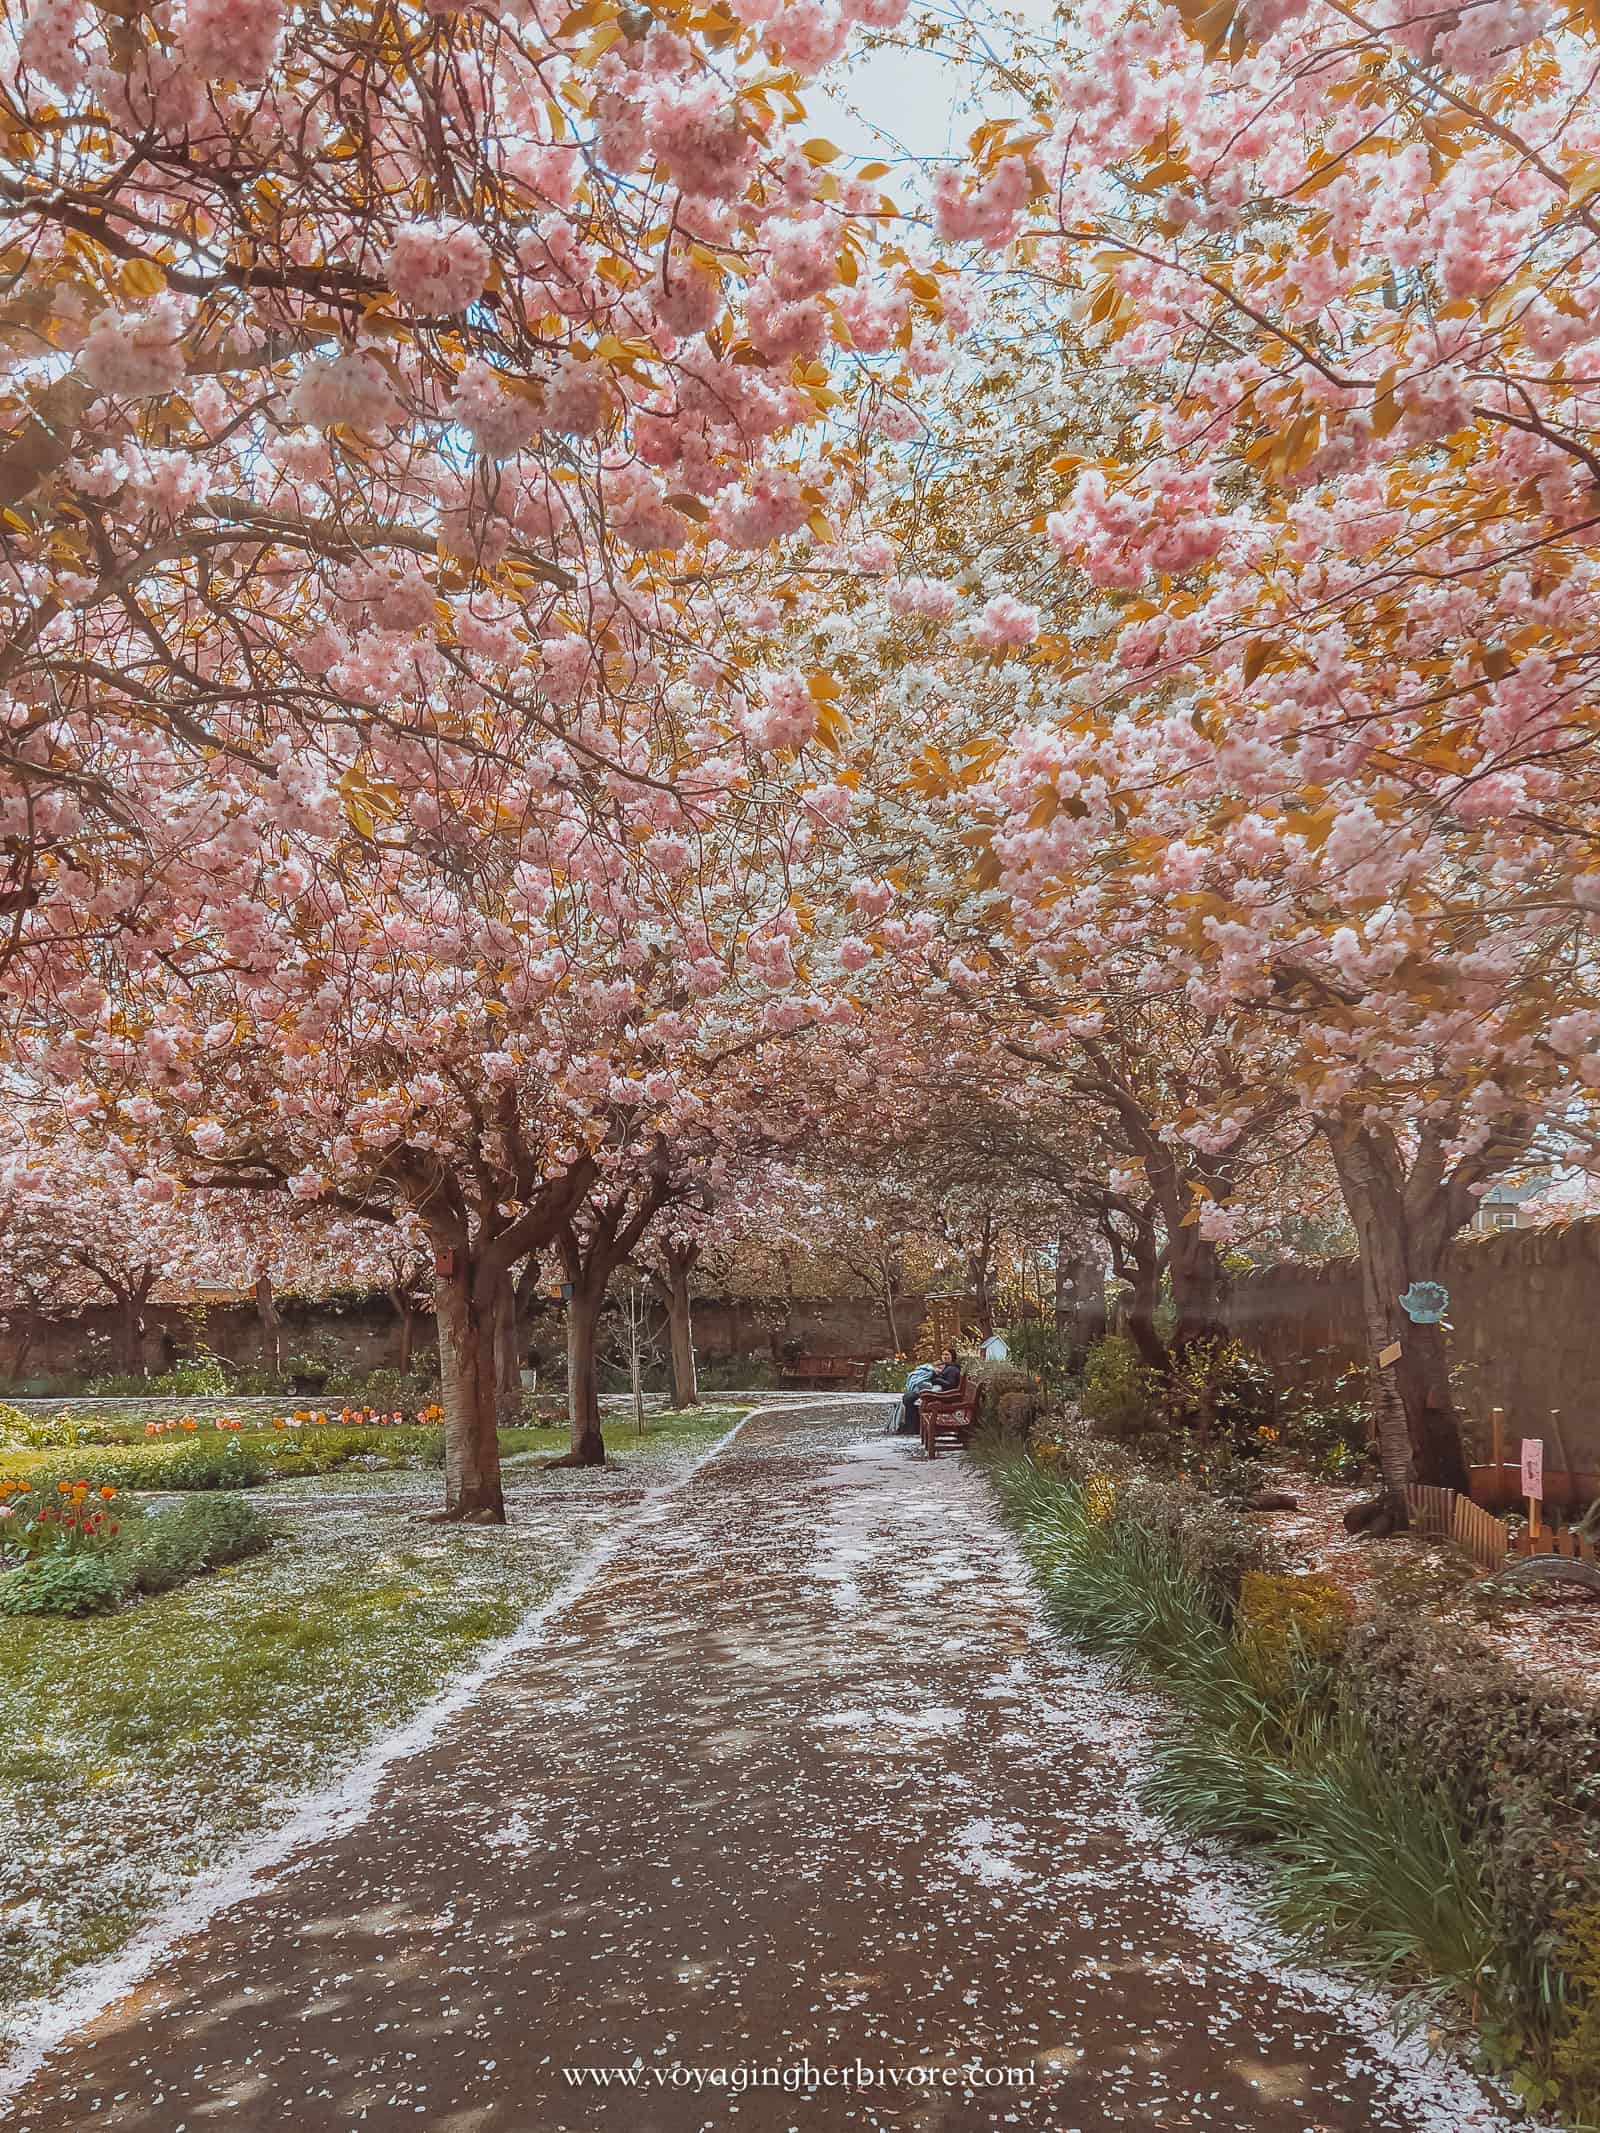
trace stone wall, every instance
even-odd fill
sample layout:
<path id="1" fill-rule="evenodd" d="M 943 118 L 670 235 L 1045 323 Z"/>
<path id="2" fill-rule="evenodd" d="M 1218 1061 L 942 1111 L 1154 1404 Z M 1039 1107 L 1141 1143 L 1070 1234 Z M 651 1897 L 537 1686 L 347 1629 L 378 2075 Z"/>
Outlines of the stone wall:
<path id="1" fill-rule="evenodd" d="M 400 1321 L 387 1300 L 380 1296 L 325 1303 L 290 1298 L 281 1301 L 281 1349 L 286 1364 L 302 1353 L 337 1345 L 359 1371 L 398 1366 L 401 1342 Z M 198 1343 L 243 1366 L 257 1366 L 264 1358 L 265 1334 L 253 1304 L 240 1302 L 190 1307 L 156 1304 L 145 1306 L 145 1366 L 154 1374 L 168 1368 L 177 1358 L 193 1354 Z M 116 1313 L 111 1307 L 89 1306 L 79 1311 L 52 1316 L 34 1327 L 20 1374 L 17 1369 L 21 1328 L 15 1313 L 0 1330 L 0 1384 L 18 1377 L 67 1379 L 80 1373 L 98 1352 L 102 1370 L 113 1367 L 106 1349 L 116 1332 Z M 417 1341 L 432 1337 L 432 1320 L 425 1317 L 417 1321 Z"/>
<path id="2" fill-rule="evenodd" d="M 1554 1460 L 1548 1412 L 1558 1407 L 1569 1456 L 1582 1469 L 1600 1469 L 1600 1218 L 1460 1239 L 1448 1250 L 1441 1276 L 1451 1295 L 1449 1317 L 1461 1399 L 1476 1443 L 1484 1443 L 1492 1406 L 1504 1406 L 1508 1438 L 1542 1435 Z M 1318 1266 L 1284 1266 L 1246 1277 L 1236 1285 L 1229 1302 L 1229 1321 L 1237 1336 L 1288 1376 L 1318 1382 L 1367 1359 L 1356 1268 L 1350 1261 Z"/>
<path id="3" fill-rule="evenodd" d="M 881 1356 L 891 1352 L 883 1311 L 871 1298 L 806 1299 L 787 1305 L 738 1299 L 699 1299 L 695 1306 L 696 1349 L 705 1361 L 753 1356 L 778 1361 L 786 1354 Z M 386 1298 L 373 1297 L 324 1302 L 282 1299 L 282 1354 L 286 1365 L 336 1348 L 358 1371 L 399 1367 L 401 1323 Z M 146 1306 L 146 1369 L 156 1374 L 195 1349 L 197 1338 L 220 1356 L 249 1368 L 264 1358 L 264 1333 L 252 1304 L 214 1303 L 197 1310 L 165 1305 Z M 114 1332 L 115 1313 L 93 1306 L 46 1319 L 35 1328 L 22 1369 L 18 1371 L 18 1325 L 0 1323 L 0 1388 L 26 1380 L 72 1380 L 100 1351 L 102 1368 L 112 1367 L 104 1351 Z M 555 1364 L 563 1350 L 560 1305 L 547 1303 L 536 1313 L 530 1328 L 532 1343 L 546 1364 Z M 904 1342 L 913 1343 L 926 1311 L 925 1298 L 913 1294 L 896 1305 Z M 419 1363 L 434 1345 L 433 1321 L 426 1314 L 415 1322 L 415 1350 Z"/>

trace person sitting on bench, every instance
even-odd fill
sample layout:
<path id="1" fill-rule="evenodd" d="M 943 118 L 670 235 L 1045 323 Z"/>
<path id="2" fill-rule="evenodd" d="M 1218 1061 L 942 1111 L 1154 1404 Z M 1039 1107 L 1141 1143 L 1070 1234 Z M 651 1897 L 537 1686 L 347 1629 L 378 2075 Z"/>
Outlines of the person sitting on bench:
<path id="1" fill-rule="evenodd" d="M 929 1380 L 919 1384 L 916 1390 L 908 1390 L 903 1394 L 898 1434 L 918 1434 L 920 1424 L 919 1403 L 922 1392 L 951 1391 L 960 1386 L 962 1372 L 953 1347 L 946 1347 Z"/>

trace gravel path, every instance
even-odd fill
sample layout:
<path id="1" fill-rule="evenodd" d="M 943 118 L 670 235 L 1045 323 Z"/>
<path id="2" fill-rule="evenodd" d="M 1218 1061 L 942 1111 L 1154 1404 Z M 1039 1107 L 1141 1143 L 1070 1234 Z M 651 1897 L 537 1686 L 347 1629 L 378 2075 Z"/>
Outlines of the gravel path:
<path id="1" fill-rule="evenodd" d="M 1228 2133 L 1499 2133 L 1504 2122 L 1471 2079 L 1389 2039 L 1377 2004 L 1281 1960 L 1252 1920 L 1231 1869 L 1197 1859 L 1139 1816 L 1129 1795 L 1146 1727 L 1142 1705 L 1042 1629 L 1015 1550 L 973 1473 L 879 1434 L 881 1406 L 861 1401 L 762 1410 L 689 1479 L 646 1500 L 602 1542 L 527 1636 L 413 1752 L 389 1762 L 341 1816 L 150 1957 L 147 1976 L 92 2017 L 13 2097 L 5 2120 L 32 2133 L 196 2133 L 215 2127 L 312 2133 L 700 2132 L 704 2129 L 1019 2128 L 1051 2133 L 1190 2127 Z"/>

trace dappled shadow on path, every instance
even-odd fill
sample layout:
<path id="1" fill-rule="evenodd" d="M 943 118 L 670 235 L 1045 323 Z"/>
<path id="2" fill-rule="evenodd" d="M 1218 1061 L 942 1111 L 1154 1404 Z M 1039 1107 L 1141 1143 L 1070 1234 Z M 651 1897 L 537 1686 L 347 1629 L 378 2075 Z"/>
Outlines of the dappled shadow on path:
<path id="1" fill-rule="evenodd" d="M 1464 2078 L 1409 2070 L 1363 2010 L 1276 1966 L 1218 1901 L 1212 1882 L 1128 1808 L 1128 1751 L 1141 1723 L 1123 1691 L 1042 1634 L 1014 1554 L 976 1477 L 842 1409 L 759 1416 L 681 1491 L 638 1512 L 624 1548 L 426 1750 L 388 1771 L 364 1823 L 305 1852 L 185 1945 L 38 2075 L 11 2107 L 26 2133 L 291 2129 L 291 2133 L 699 2132 L 703 2128 L 1164 2128 L 1271 2133 L 1460 2133 L 1499 2125 Z M 804 2097 L 770 2085 L 807 2066 L 837 2083 Z M 594 2086 L 605 2070 L 637 2068 L 637 2085 Z"/>

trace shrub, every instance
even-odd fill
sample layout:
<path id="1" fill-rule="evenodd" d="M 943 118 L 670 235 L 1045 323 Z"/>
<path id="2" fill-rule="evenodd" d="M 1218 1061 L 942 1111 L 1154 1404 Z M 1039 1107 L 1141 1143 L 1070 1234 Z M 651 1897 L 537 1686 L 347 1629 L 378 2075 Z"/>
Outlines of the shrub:
<path id="1" fill-rule="evenodd" d="M 1569 1983 L 1570 1997 L 1553 2055 L 1554 2070 L 1566 2085 L 1575 2104 L 1587 2117 L 1600 2110 L 1600 1903 L 1570 1909 L 1561 1920 L 1564 1935 L 1558 1952 Z"/>
<path id="2" fill-rule="evenodd" d="M 1006 1329 L 1004 1334 L 1012 1363 L 1031 1374 L 1049 1393 L 1060 1394 L 1074 1383 L 1077 1375 L 1075 1351 L 1069 1335 L 1044 1320 L 1028 1319 Z"/>
<path id="3" fill-rule="evenodd" d="M 1138 1476 L 1121 1484 L 1118 1497 L 1120 1513 L 1139 1524 L 1203 1589 L 1214 1612 L 1230 1623 L 1245 1576 L 1251 1571 L 1275 1569 L 1269 1536 L 1231 1505 L 1186 1482 Z"/>
<path id="4" fill-rule="evenodd" d="M 270 1544 L 270 1530 L 253 1506 L 237 1495 L 219 1495 L 194 1499 L 142 1522 L 142 1529 L 128 1554 L 125 1590 L 152 1594 L 169 1590 L 203 1571 L 264 1551 Z"/>
<path id="5" fill-rule="evenodd" d="M 1043 1396 L 1037 1380 L 1026 1370 L 1013 1363 L 971 1359 L 963 1365 L 982 1385 L 980 1419 L 987 1427 L 997 1427 L 1001 1435 L 1018 1442 L 1024 1440 L 1043 1407 Z"/>
<path id="6" fill-rule="evenodd" d="M 376 1368 L 363 1373 L 334 1372 L 334 1379 L 341 1402 L 373 1408 L 381 1412 L 417 1412 L 440 1399 L 440 1382 L 437 1367 L 430 1368 L 405 1372 L 390 1368 Z"/>
<path id="7" fill-rule="evenodd" d="M 80 1616 L 109 1611 L 118 1604 L 124 1589 L 124 1574 L 112 1556 L 87 1553 L 53 1553 L 36 1556 L 22 1567 L 0 1576 L 0 1616 Z"/>
<path id="8" fill-rule="evenodd" d="M 1578 1901 L 1600 1901 L 1600 1704 L 1515 1669 L 1467 1625 L 1408 1606 L 1390 1606 L 1361 1621 L 1351 1633 L 1341 1695 L 1397 1758 L 1420 1758 L 1456 1795 L 1492 1860 L 1496 1910 L 1509 1946 L 1520 1946 L 1525 1961 L 1542 1960 L 1552 1947 L 1552 1921 Z"/>
<path id="9" fill-rule="evenodd" d="M 1046 1607 L 1057 1626 L 1090 1648 L 1127 1662 L 1136 1661 L 1163 1675 L 1229 1652 L 1228 1626 L 1244 1573 L 1263 1564 L 1263 1540 L 1245 1521 L 1193 1489 L 1140 1476 L 1088 1472 L 1082 1481 L 1058 1481 L 1038 1464 L 999 1452 L 987 1462 L 1045 1592 Z"/>
<path id="10" fill-rule="evenodd" d="M 1143 1359 L 1135 1343 L 1125 1335 L 1111 1335 L 1090 1347 L 1084 1366 L 1081 1397 L 1082 1411 L 1094 1430 L 1118 1442 L 1131 1443 L 1155 1433 L 1160 1427 L 1158 1375 Z"/>
<path id="11" fill-rule="evenodd" d="M 1173 1355 L 1161 1400 L 1172 1425 L 1220 1437 L 1240 1452 L 1258 1449 L 1278 1439 L 1278 1397 L 1272 1373 L 1262 1360 L 1233 1340 L 1192 1341 Z"/>
<path id="12" fill-rule="evenodd" d="M 28 1448 L 86 1445 L 117 1445 L 133 1442 L 138 1432 L 134 1424 L 98 1419 L 78 1419 L 65 1406 L 50 1415 L 29 1415 L 14 1409 L 0 1409 L 0 1438 Z M 16 1418 L 8 1425 L 7 1416 Z"/>
<path id="13" fill-rule="evenodd" d="M 60 1481 L 87 1480 L 94 1489 L 108 1485 L 118 1490 L 215 1489 L 251 1487 L 268 1478 L 272 1470 L 261 1449 L 234 1436 L 224 1440 L 210 1432 L 195 1437 L 123 1448 L 88 1449 L 71 1458 L 48 1459 L 30 1468 L 25 1477 L 40 1492 L 52 1491 Z"/>
<path id="14" fill-rule="evenodd" d="M 1294 1694 L 1296 1673 L 1306 1667 L 1330 1674 L 1342 1654 L 1354 1614 L 1354 1602 L 1346 1590 L 1325 1577 L 1246 1571 L 1242 1578 L 1235 1623 L 1236 1643 L 1248 1673 L 1266 1696 L 1282 1701 Z"/>
<path id="15" fill-rule="evenodd" d="M 1451 1989 L 1482 2023 L 1483 2048 L 1530 2108 L 1580 2095 L 1594 2045 L 1597 1937 L 1590 1925 L 1557 1922 L 1600 1915 L 1600 1885 L 1593 1877 L 1600 1711 L 1520 1681 L 1514 1717 L 1499 1663 L 1459 1634 L 1441 1646 L 1438 1627 L 1411 1613 L 1348 1628 L 1348 1602 L 1321 1581 L 1265 1577 L 1227 1507 L 1178 1485 L 1132 1477 L 1058 1483 L 1031 1461 L 993 1457 L 989 1466 L 1041 1585 L 1048 1616 L 1082 1643 L 1155 1675 L 1187 1709 L 1159 1746 L 1146 1801 L 1203 1834 L 1268 1846 L 1270 1904 L 1287 1930 L 1427 1995 Z"/>
<path id="16" fill-rule="evenodd" d="M 771 1389 L 777 1385 L 778 1373 L 770 1357 L 736 1356 L 702 1361 L 697 1364 L 697 1384 L 702 1395 L 730 1390 Z M 563 1371 L 541 1372 L 541 1382 L 554 1384 L 559 1376 L 564 1380 Z M 899 1389 L 897 1385 L 880 1389 Z"/>
<path id="17" fill-rule="evenodd" d="M 166 1372 L 150 1377 L 105 1372 L 89 1377 L 85 1389 L 89 1394 L 102 1397 L 149 1397 L 219 1398 L 227 1396 L 232 1388 L 231 1365 L 207 1350 L 194 1357 L 178 1361 Z"/>
<path id="18" fill-rule="evenodd" d="M 1329 1386 L 1304 1389 L 1285 1403 L 1283 1411 L 1284 1440 L 1307 1458 L 1320 1478 L 1335 1481 L 1357 1481 L 1371 1469 L 1369 1398 L 1364 1371 L 1346 1370 Z"/>

